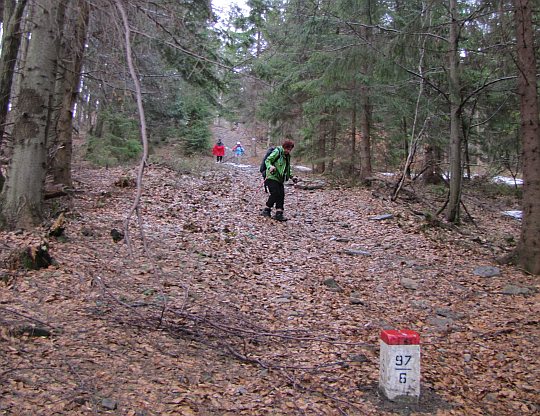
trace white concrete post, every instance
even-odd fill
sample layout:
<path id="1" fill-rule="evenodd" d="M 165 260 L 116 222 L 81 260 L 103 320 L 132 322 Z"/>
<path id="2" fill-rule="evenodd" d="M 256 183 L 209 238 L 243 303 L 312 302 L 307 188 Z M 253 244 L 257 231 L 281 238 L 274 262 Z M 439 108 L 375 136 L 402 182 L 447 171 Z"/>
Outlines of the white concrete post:
<path id="1" fill-rule="evenodd" d="M 386 397 L 393 401 L 416 402 L 419 400 L 420 392 L 420 338 L 417 332 L 409 330 L 382 330 L 380 337 L 380 361 L 379 388 Z"/>

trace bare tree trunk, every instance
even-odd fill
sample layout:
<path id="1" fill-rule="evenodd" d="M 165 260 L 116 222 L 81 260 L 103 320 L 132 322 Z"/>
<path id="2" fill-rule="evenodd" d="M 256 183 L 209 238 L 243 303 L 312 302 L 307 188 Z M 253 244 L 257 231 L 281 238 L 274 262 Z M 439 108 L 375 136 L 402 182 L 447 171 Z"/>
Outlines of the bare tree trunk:
<path id="1" fill-rule="evenodd" d="M 518 90 L 521 100 L 520 106 L 521 114 L 521 132 L 523 144 L 523 173 L 524 177 L 523 198 L 523 216 L 520 239 L 516 249 L 517 263 L 527 271 L 534 274 L 540 274 L 540 152 L 539 109 L 536 74 L 536 62 L 532 18 L 532 12 L 533 2 L 529 0 L 514 0 L 518 63 Z"/>
<path id="2" fill-rule="evenodd" d="M 371 156 L 371 113 L 372 111 L 369 96 L 369 89 L 366 85 L 361 87 L 362 99 L 362 109 L 360 119 L 361 138 L 360 145 L 360 172 L 359 179 L 363 181 L 372 175 Z"/>
<path id="3" fill-rule="evenodd" d="M 138 219 L 139 230 L 141 234 L 145 251 L 148 250 L 145 237 L 143 231 L 143 226 L 142 219 L 139 212 L 139 206 L 142 193 L 142 184 L 144 169 L 146 165 L 148 156 L 148 141 L 145 114 L 142 99 L 142 94 L 138 74 L 136 73 L 132 58 L 131 35 L 127 13 L 121 0 L 115 0 L 116 6 L 121 16 L 125 34 L 125 48 L 127 61 L 130 75 L 135 87 L 137 107 L 139 116 L 141 137 L 143 147 L 143 151 L 137 173 L 137 193 L 124 222 L 124 232 L 126 242 L 131 252 L 129 233 L 129 224 L 131 218 L 136 212 Z"/>
<path id="4" fill-rule="evenodd" d="M 363 181 L 372 175 L 371 154 L 371 133 L 372 111 L 370 96 L 370 89 L 365 83 L 360 86 L 361 102 L 360 127 L 361 132 L 360 153 L 360 169 L 359 180 Z M 368 25 L 363 25 L 360 30 L 363 38 L 369 43 L 371 43 L 372 35 L 372 30 L 370 26 L 372 24 L 371 11 L 371 2 L 368 1 L 365 6 L 365 10 Z M 365 76 L 371 76 L 373 71 L 372 66 L 369 59 L 366 59 L 362 69 Z"/>
<path id="5" fill-rule="evenodd" d="M 409 180 L 411 177 L 411 168 L 412 160 L 411 163 L 407 163 L 409 156 L 410 149 L 409 144 L 408 137 L 407 122 L 406 117 L 403 117 L 402 122 L 403 131 L 403 135 L 404 141 L 403 139 L 404 157 L 405 155 L 406 164 L 404 170 L 404 174 Z"/>
<path id="6" fill-rule="evenodd" d="M 320 128 L 317 145 L 317 156 L 315 172 L 318 173 L 324 173 L 326 169 L 326 165 L 325 161 L 326 157 L 326 140 L 327 130 L 326 121 L 320 121 Z"/>
<path id="7" fill-rule="evenodd" d="M 15 0 L 6 0 L 3 6 L 3 15 L 2 13 L 3 25 L 2 50 L 0 58 L 0 148 L 1 150 L 10 100 L 10 96 L 14 75 L 14 71 L 21 40 L 21 18 L 27 2 L 26 0 L 22 0 L 17 3 Z M 0 191 L 1 191 L 4 179 L 0 170 Z"/>
<path id="8" fill-rule="evenodd" d="M 334 173 L 334 165 L 336 156 L 337 144 L 336 120 L 336 117 L 334 114 L 331 122 L 330 135 L 330 147 L 331 147 L 330 151 L 331 157 L 329 161 L 329 164 L 328 169 L 330 173 Z"/>
<path id="9" fill-rule="evenodd" d="M 357 112 L 356 101 L 357 100 L 353 99 L 351 119 L 351 150 L 350 167 L 350 171 L 351 177 L 354 173 L 356 161 L 356 137 L 357 131 L 356 126 L 357 120 Z"/>
<path id="10" fill-rule="evenodd" d="M 55 79 L 58 42 L 57 36 L 58 32 L 57 19 L 58 1 L 50 0 L 41 0 L 36 6 L 32 36 L 29 46 L 26 64 L 23 71 L 14 123 L 13 134 L 14 146 L 12 159 L 6 175 L 6 181 L 0 197 L 0 224 L 8 229 L 21 228 L 26 229 L 34 226 L 41 220 L 43 207 L 43 195 L 46 166 L 48 128 L 50 128 L 50 108 Z"/>
<path id="11" fill-rule="evenodd" d="M 458 48 L 458 38 L 459 34 L 457 16 L 457 0 L 450 0 L 450 10 L 451 18 L 449 42 L 449 74 L 450 108 L 450 191 L 448 204 L 446 214 L 446 219 L 451 222 L 458 223 L 459 219 L 462 184 L 462 169 L 460 125 L 460 86 L 458 70 L 459 61 Z"/>
<path id="12" fill-rule="evenodd" d="M 425 148 L 424 154 L 425 162 L 424 166 L 422 169 L 422 173 L 421 177 L 424 184 L 440 184 L 442 181 L 442 177 L 439 166 L 438 152 L 435 151 L 435 147 L 429 143 Z"/>
<path id="13" fill-rule="evenodd" d="M 71 15 L 75 20 L 73 27 L 73 38 L 69 45 L 64 44 L 63 63 L 64 66 L 63 75 L 60 79 L 60 84 L 61 100 L 56 128 L 56 136 L 54 156 L 51 162 L 51 171 L 55 183 L 63 184 L 68 187 L 72 186 L 71 170 L 72 150 L 73 112 L 78 90 L 89 17 L 89 4 L 84 0 L 77 2 L 76 7 L 71 7 Z"/>

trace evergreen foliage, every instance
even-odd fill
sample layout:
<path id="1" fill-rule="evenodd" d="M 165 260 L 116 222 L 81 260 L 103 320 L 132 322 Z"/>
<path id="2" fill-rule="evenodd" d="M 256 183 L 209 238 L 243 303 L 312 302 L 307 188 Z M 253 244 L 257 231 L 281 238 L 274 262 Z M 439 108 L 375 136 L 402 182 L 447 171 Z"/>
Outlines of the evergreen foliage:
<path id="1" fill-rule="evenodd" d="M 90 135 L 86 147 L 86 158 L 92 162 L 99 166 L 115 166 L 133 161 L 140 156 L 142 149 L 139 137 L 140 133 L 137 120 L 131 119 L 124 114 L 105 112 L 101 115 L 104 120 L 104 132 L 101 137 Z"/>

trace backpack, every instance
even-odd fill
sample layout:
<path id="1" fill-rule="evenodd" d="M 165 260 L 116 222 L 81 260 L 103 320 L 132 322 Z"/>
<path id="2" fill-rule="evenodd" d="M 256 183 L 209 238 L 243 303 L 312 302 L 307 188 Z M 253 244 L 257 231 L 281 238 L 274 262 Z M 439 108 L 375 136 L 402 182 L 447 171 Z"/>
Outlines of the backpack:
<path id="1" fill-rule="evenodd" d="M 269 156 L 275 149 L 277 147 L 270 147 L 267 151 L 263 159 L 262 160 L 260 167 L 260 173 L 261 173 L 263 178 L 266 178 L 266 166 L 265 162 L 266 160 Z"/>

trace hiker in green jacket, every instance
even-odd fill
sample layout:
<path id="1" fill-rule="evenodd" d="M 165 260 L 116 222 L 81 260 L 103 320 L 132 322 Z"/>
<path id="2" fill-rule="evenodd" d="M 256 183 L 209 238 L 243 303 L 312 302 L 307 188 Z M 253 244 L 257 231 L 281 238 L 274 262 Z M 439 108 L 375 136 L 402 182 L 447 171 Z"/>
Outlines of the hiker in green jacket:
<path id="1" fill-rule="evenodd" d="M 287 219 L 283 217 L 285 191 L 284 188 L 284 182 L 291 179 L 296 183 L 296 178 L 292 178 L 291 168 L 290 163 L 290 153 L 294 147 L 294 142 L 288 138 L 281 145 L 275 148 L 273 152 L 265 159 L 266 171 L 266 178 L 264 183 L 270 194 L 265 207 L 262 213 L 264 217 L 270 217 L 272 208 L 275 204 L 276 212 L 273 219 L 280 221 L 286 221 Z"/>

